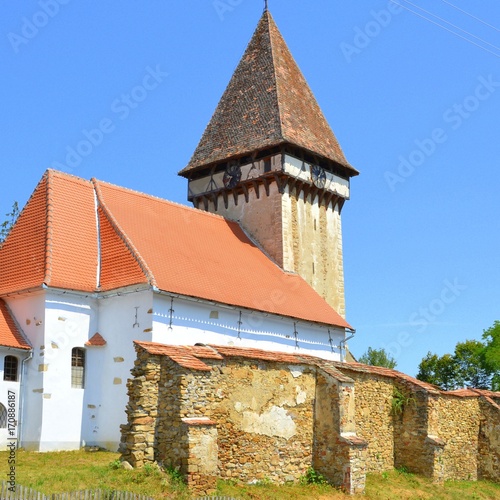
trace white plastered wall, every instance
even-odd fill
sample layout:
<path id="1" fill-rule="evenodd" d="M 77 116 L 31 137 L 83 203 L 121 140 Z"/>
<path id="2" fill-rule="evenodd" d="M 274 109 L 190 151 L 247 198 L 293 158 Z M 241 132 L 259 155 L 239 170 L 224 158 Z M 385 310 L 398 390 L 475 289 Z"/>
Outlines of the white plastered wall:
<path id="1" fill-rule="evenodd" d="M 308 354 L 332 360 L 340 360 L 340 351 L 337 347 L 346 335 L 342 328 L 332 328 L 273 315 L 245 310 L 241 311 L 237 309 L 179 298 L 174 298 L 173 303 L 168 296 L 154 295 L 153 342 L 181 345 L 192 345 L 197 343 L 257 348 L 283 352 Z M 270 297 L 262 300 L 274 300 Z"/>
<path id="2" fill-rule="evenodd" d="M 97 329 L 107 343 L 104 347 L 87 347 L 88 359 L 96 369 L 92 373 L 88 372 L 88 387 L 93 389 L 87 392 L 84 403 L 83 435 L 87 444 L 100 446 L 113 451 L 117 450 L 120 442 L 120 425 L 127 422 L 125 411 L 128 400 L 126 383 L 131 376 L 130 371 L 133 367 L 136 356 L 133 340 L 152 341 L 152 323 L 153 291 L 142 291 L 111 296 L 99 299 L 99 319 Z"/>

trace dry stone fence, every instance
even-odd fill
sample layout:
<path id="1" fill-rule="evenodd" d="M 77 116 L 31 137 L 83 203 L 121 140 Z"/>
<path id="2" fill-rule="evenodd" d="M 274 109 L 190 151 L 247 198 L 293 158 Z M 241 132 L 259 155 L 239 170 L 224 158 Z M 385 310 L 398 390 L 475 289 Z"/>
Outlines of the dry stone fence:
<path id="1" fill-rule="evenodd" d="M 312 467 L 332 483 L 350 493 L 364 492 L 366 473 L 404 467 L 440 482 L 449 479 L 487 479 L 500 482 L 500 393 L 475 390 L 443 392 L 430 385 L 393 370 L 354 363 L 329 362 L 316 357 L 225 346 L 170 346 L 148 342 L 135 342 L 137 357 L 128 386 L 127 424 L 122 425 L 121 457 L 135 467 L 154 462 L 178 469 L 195 494 L 208 495 L 214 491 L 217 478 L 248 482 L 268 479 L 276 482 L 297 481 Z"/>

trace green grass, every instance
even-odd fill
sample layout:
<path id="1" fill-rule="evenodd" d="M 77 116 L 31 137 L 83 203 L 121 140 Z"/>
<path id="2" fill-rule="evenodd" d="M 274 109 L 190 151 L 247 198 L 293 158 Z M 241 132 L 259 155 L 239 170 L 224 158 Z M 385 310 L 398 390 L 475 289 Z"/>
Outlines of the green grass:
<path id="1" fill-rule="evenodd" d="M 121 490 L 150 496 L 156 499 L 172 499 L 187 500 L 191 498 L 175 471 L 167 472 L 161 471 L 156 467 L 148 466 L 140 470 L 126 471 L 119 466 L 118 454 L 104 451 L 94 452 L 78 451 L 74 452 L 42 453 L 25 452 L 17 451 L 16 476 L 17 483 L 37 490 L 45 494 L 67 492 L 89 489 Z M 367 482 L 366 495 L 358 497 L 370 500 L 411 500 L 416 499 L 447 500 L 467 500 L 500 499 L 500 484 L 484 482 L 448 482 L 441 486 L 433 484 L 428 480 L 405 471 L 401 470 L 368 475 Z M 270 484 L 266 481 L 253 485 L 239 485 L 229 481 L 219 481 L 217 495 L 231 496 L 243 500 L 347 499 L 352 498 L 325 484 L 321 484 L 320 478 L 311 472 L 299 483 L 279 486 Z M 7 452 L 0 452 L 0 471 L 7 468 Z M 306 484 L 312 481 L 319 484 Z"/>

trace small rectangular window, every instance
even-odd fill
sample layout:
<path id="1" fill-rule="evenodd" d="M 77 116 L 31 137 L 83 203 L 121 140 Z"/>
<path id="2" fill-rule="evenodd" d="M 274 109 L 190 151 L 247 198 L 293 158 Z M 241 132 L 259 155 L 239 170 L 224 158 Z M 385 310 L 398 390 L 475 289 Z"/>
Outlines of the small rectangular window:
<path id="1" fill-rule="evenodd" d="M 13 356 L 5 356 L 4 361 L 4 375 L 3 377 L 4 381 L 18 381 L 18 361 L 17 357 Z"/>
<path id="2" fill-rule="evenodd" d="M 72 348 L 71 371 L 71 388 L 84 388 L 85 368 L 85 350 L 82 348 Z"/>

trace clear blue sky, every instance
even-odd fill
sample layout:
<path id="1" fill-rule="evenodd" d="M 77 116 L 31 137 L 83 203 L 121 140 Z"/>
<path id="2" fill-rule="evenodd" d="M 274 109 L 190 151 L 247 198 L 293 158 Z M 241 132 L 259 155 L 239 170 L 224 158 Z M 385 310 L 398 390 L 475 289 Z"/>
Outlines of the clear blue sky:
<path id="1" fill-rule="evenodd" d="M 325 0 L 303 1 L 269 0 L 271 12 L 350 161 L 362 174 L 353 179 L 351 200 L 344 206 L 343 216 L 347 317 L 358 333 L 349 345 L 358 356 L 369 346 L 391 350 L 401 370 L 415 375 L 419 361 L 429 350 L 441 354 L 452 351 L 457 342 L 479 336 L 499 318 L 500 250 L 499 212 L 500 162 L 500 4 L 495 0 L 470 3 L 463 0 L 398 0 L 406 9 L 385 0 L 356 2 Z M 2 180 L 0 188 L 0 214 L 7 213 L 15 199 L 23 206 L 46 168 L 62 168 L 86 179 L 94 177 L 182 203 L 186 201 L 186 182 L 175 173 L 186 165 L 263 12 L 263 0 L 105 1 L 47 0 L 5 0 L 0 20 L 1 100 L 0 135 Z M 79 149 L 82 158 L 68 157 L 68 151 Z M 85 148 L 86 134 L 96 145 Z"/>

